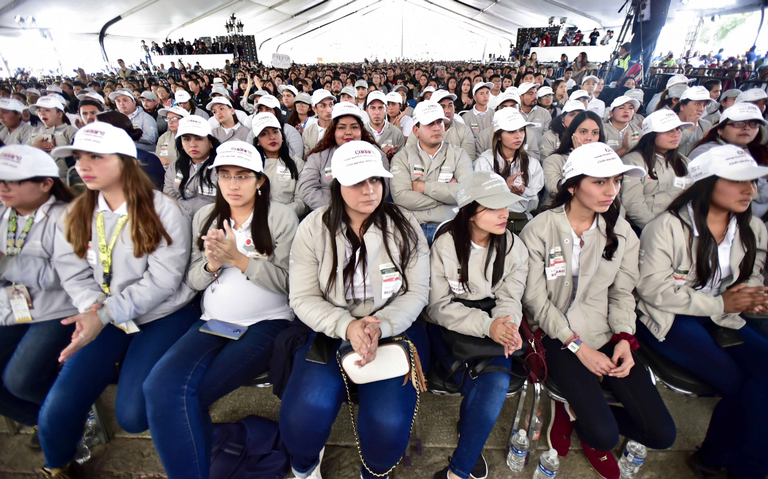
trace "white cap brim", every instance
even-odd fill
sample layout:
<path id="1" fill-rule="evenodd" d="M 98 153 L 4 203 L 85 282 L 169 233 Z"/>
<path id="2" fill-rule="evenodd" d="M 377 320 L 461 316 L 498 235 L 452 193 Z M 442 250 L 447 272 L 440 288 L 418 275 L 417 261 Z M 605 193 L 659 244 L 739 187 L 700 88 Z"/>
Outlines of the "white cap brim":
<path id="1" fill-rule="evenodd" d="M 344 177 L 342 181 L 334 175 L 337 180 L 343 186 L 353 186 L 367 179 L 374 177 L 393 178 L 393 174 L 386 170 L 383 165 L 383 164 L 376 168 L 369 168 L 363 171 L 359 171 L 357 174 Z"/>
<path id="2" fill-rule="evenodd" d="M 627 176 L 638 177 L 643 177 L 646 173 L 644 168 L 636 166 L 616 163 L 618 164 L 609 164 L 595 165 L 596 167 L 593 171 L 589 168 L 584 169 L 589 171 L 582 171 L 581 174 L 592 177 L 601 178 L 608 178 L 622 174 Z"/>
<path id="3" fill-rule="evenodd" d="M 717 176 L 731 181 L 741 182 L 744 181 L 752 181 L 763 177 L 768 176 L 768 167 L 758 166 L 750 166 L 742 169 L 730 170 L 724 173 L 718 173 Z"/>

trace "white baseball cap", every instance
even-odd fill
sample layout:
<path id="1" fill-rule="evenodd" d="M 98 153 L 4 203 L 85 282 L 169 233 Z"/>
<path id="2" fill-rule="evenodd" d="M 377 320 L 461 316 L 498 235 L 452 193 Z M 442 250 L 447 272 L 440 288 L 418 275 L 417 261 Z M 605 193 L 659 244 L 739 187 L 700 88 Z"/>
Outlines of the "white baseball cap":
<path id="1" fill-rule="evenodd" d="M 694 159 L 687 165 L 690 178 L 695 182 L 713 176 L 733 181 L 751 181 L 768 175 L 768 167 L 759 166 L 752 156 L 746 151 L 734 145 L 728 144 L 712 148 Z"/>
<path id="2" fill-rule="evenodd" d="M 59 169 L 54 159 L 41 149 L 26 145 L 16 144 L 0 147 L 0 180 L 5 181 L 17 181 L 40 177 L 44 177 L 59 178 Z"/>
<path id="3" fill-rule="evenodd" d="M 504 178 L 492 171 L 481 170 L 475 172 L 467 179 L 461 182 L 459 189 L 456 195 L 457 205 L 460 208 L 477 201 L 481 206 L 491 209 L 498 209 L 507 207 L 522 200 L 520 196 L 511 193 Z"/>
<path id="4" fill-rule="evenodd" d="M 221 97 L 214 97 L 208 104 L 206 108 L 207 110 L 212 111 L 213 106 L 217 104 L 225 105 L 231 108 L 232 108 L 232 104 L 231 103 L 227 98 Z"/>
<path id="5" fill-rule="evenodd" d="M 435 91 L 430 99 L 438 103 L 445 99 L 449 99 L 454 102 L 457 98 L 457 96 L 444 89 L 439 89 Z"/>
<path id="6" fill-rule="evenodd" d="M 309 94 L 303 92 L 296 95 L 295 103 L 297 102 L 304 103 L 308 105 L 311 105 L 312 100 Z"/>
<path id="7" fill-rule="evenodd" d="M 650 114 L 643 120 L 642 127 L 642 131 L 643 135 L 653 132 L 662 133 L 670 131 L 677 128 L 694 126 L 692 122 L 682 122 L 676 114 L 672 110 L 666 109 L 660 109 Z"/>
<path id="8" fill-rule="evenodd" d="M 289 85 L 281 85 L 278 87 L 281 92 L 287 91 L 291 92 L 294 96 L 298 95 L 298 91 L 295 86 Z"/>
<path id="9" fill-rule="evenodd" d="M 349 115 L 354 116 L 362 121 L 363 119 L 362 114 L 362 110 L 356 105 L 349 102 L 341 102 L 334 105 L 332 111 L 332 121 L 340 117 Z"/>
<path id="10" fill-rule="evenodd" d="M 54 85 L 50 85 L 46 87 L 46 91 L 48 92 L 59 93 L 59 94 L 63 93 L 63 90 L 58 86 Z"/>
<path id="11" fill-rule="evenodd" d="M 180 118 L 175 138 L 179 138 L 184 135 L 188 134 L 200 137 L 206 137 L 210 135 L 212 130 L 208 121 L 197 115 L 190 115 L 181 119 Z"/>
<path id="12" fill-rule="evenodd" d="M 29 94 L 40 96 L 41 96 L 41 92 L 38 89 L 34 88 L 30 88 L 26 89 L 23 89 L 21 93 L 26 95 Z"/>
<path id="13" fill-rule="evenodd" d="M 504 89 L 504 93 L 517 93 L 519 94 L 518 88 L 517 87 L 512 85 L 513 86 L 509 86 L 505 91 Z"/>
<path id="14" fill-rule="evenodd" d="M 496 112 L 492 121 L 493 132 L 501 130 L 506 131 L 516 131 L 527 126 L 535 126 L 535 124 L 526 121 L 526 120 L 518 110 L 514 108 L 505 108 Z"/>
<path id="15" fill-rule="evenodd" d="M 757 101 L 768 98 L 768 94 L 764 90 L 757 88 L 753 88 L 742 92 L 739 94 L 735 101 L 736 103 L 747 102 L 752 102 Z"/>
<path id="16" fill-rule="evenodd" d="M 738 98 L 738 97 L 742 92 L 741 90 L 735 89 L 728 89 L 723 92 L 720 98 L 720 102 L 727 98 Z"/>
<path id="17" fill-rule="evenodd" d="M 597 76 L 593 75 L 588 75 L 583 78 L 581 83 L 582 85 L 588 81 L 590 80 L 594 80 L 597 83 L 599 83 L 599 79 Z"/>
<path id="18" fill-rule="evenodd" d="M 367 95 L 366 102 L 366 106 L 371 104 L 374 101 L 381 101 L 386 107 L 387 101 L 387 96 L 382 92 L 377 90 L 372 92 Z M 399 93 L 397 97 L 400 97 Z"/>
<path id="19" fill-rule="evenodd" d="M 125 96 L 130 98 L 135 101 L 136 101 L 135 96 L 134 98 L 133 92 L 127 89 L 120 89 L 109 94 L 109 99 L 110 99 L 114 101 L 117 97 L 121 96 Z"/>
<path id="20" fill-rule="evenodd" d="M 315 90 L 312 94 L 312 106 L 315 106 L 324 100 L 328 98 L 332 99 L 335 103 L 335 96 L 329 91 L 324 89 Z"/>
<path id="21" fill-rule="evenodd" d="M 213 80 L 213 84 L 223 84 L 223 79 L 219 77 L 214 77 Z"/>
<path id="22" fill-rule="evenodd" d="M 711 99 L 709 91 L 703 86 L 695 86 L 687 89 L 680 98 L 682 101 L 686 100 L 693 101 L 701 101 L 712 102 L 716 100 Z"/>
<path id="23" fill-rule="evenodd" d="M 254 137 L 257 138 L 264 128 L 271 127 L 281 129 L 280 123 L 274 114 L 266 112 L 261 112 L 254 116 L 251 121 L 251 126 Z"/>
<path id="24" fill-rule="evenodd" d="M 254 94 L 249 95 L 248 99 L 251 100 L 253 100 L 258 97 L 266 95 L 270 95 L 270 93 L 268 91 L 264 90 L 258 90 L 253 93 Z"/>
<path id="25" fill-rule="evenodd" d="M 21 113 L 27 109 L 27 107 L 23 105 L 20 101 L 14 98 L 0 98 L 0 110 L 17 111 L 15 112 Z"/>
<path id="26" fill-rule="evenodd" d="M 680 85 L 682 84 L 687 85 L 695 79 L 690 79 L 682 74 L 676 74 L 669 78 L 666 85 L 667 89 L 675 85 Z"/>
<path id="27" fill-rule="evenodd" d="M 158 99 L 157 95 L 154 93 L 148 90 L 145 91 L 140 94 L 140 97 L 146 99 L 153 101 L 157 101 Z"/>
<path id="28" fill-rule="evenodd" d="M 570 94 L 569 99 L 570 100 L 579 100 L 577 99 L 584 98 L 589 99 L 589 93 L 584 90 L 579 89 Z"/>
<path id="29" fill-rule="evenodd" d="M 494 84 L 491 82 L 479 82 L 473 86 L 472 92 L 473 96 L 482 88 L 487 88 L 491 91 L 494 87 Z"/>
<path id="30" fill-rule="evenodd" d="M 431 100 L 428 100 L 418 103 L 414 110 L 413 114 L 414 124 L 427 125 L 437 120 L 446 120 L 442 106 Z"/>
<path id="31" fill-rule="evenodd" d="M 79 101 L 82 101 L 87 99 L 91 99 L 99 102 L 104 105 L 106 104 L 105 100 L 101 94 L 94 92 L 86 92 L 88 93 L 78 95 L 77 97 Z"/>
<path id="32" fill-rule="evenodd" d="M 343 87 L 340 93 L 340 95 L 342 94 L 347 95 L 353 98 L 357 98 L 357 93 L 355 88 L 352 86 L 346 86 L 344 87 Z"/>
<path id="33" fill-rule="evenodd" d="M 613 111 L 616 108 L 628 103 L 630 103 L 634 106 L 635 110 L 639 109 L 641 103 L 637 100 L 625 95 L 623 95 L 614 99 L 610 106 L 609 111 Z"/>
<path id="34" fill-rule="evenodd" d="M 167 113 L 172 113 L 178 115 L 183 118 L 189 116 L 189 112 L 183 108 L 179 106 L 173 106 L 171 107 L 163 108 L 158 111 L 159 116 L 167 117 Z"/>
<path id="35" fill-rule="evenodd" d="M 49 96 L 45 96 L 39 98 L 36 103 L 32 105 L 28 108 L 31 113 L 36 114 L 37 108 L 58 109 L 64 112 L 65 108 L 61 101 L 54 97 Z"/>
<path id="36" fill-rule="evenodd" d="M 402 105 L 402 97 L 400 94 L 393 92 L 386 94 L 386 101 L 389 103 L 396 103 Z"/>
<path id="37" fill-rule="evenodd" d="M 762 115 L 761 109 L 752 103 L 742 102 L 743 103 L 738 103 L 724 110 L 720 118 L 720 124 L 726 120 L 737 121 L 756 120 L 765 125 L 766 123 Z M 2 108 L 1 103 L 0 108 Z"/>
<path id="38" fill-rule="evenodd" d="M 69 106 L 70 102 L 61 95 L 57 93 L 49 93 L 45 96 L 56 98 L 62 105 Z"/>
<path id="39" fill-rule="evenodd" d="M 507 89 L 504 93 L 502 93 L 496 97 L 496 110 L 498 111 L 503 103 L 511 100 L 515 102 L 519 107 L 521 100 L 517 90 L 511 92 L 511 89 Z"/>
<path id="40" fill-rule="evenodd" d="M 227 98 L 231 98 L 231 96 L 226 88 L 220 85 L 214 85 L 211 90 L 211 97 L 218 94 L 223 96 Z"/>
<path id="41" fill-rule="evenodd" d="M 190 94 L 185 90 L 177 90 L 174 95 L 174 100 L 175 98 L 176 103 L 183 103 L 188 102 L 192 99 Z"/>
<path id="42" fill-rule="evenodd" d="M 542 86 L 537 92 L 537 98 L 541 98 L 547 95 L 554 95 L 554 93 L 551 87 L 547 86 Z"/>
<path id="43" fill-rule="evenodd" d="M 135 143 L 125 131 L 110 124 L 104 122 L 96 121 L 96 122 L 86 125 L 76 132 L 72 145 L 57 147 L 52 150 L 51 155 L 56 158 L 72 156 L 73 152 L 78 151 L 82 151 L 99 154 L 120 154 L 134 158 L 138 157 Z"/>
<path id="44" fill-rule="evenodd" d="M 646 172 L 644 168 L 624 164 L 616 152 L 610 147 L 604 143 L 600 142 L 591 142 L 583 145 L 573 150 L 570 154 L 563 168 L 564 180 L 566 180 L 581 175 L 600 178 L 608 178 L 621 174 L 638 177 L 644 176 Z"/>
<path id="45" fill-rule="evenodd" d="M 280 109 L 280 102 L 275 96 L 271 95 L 263 95 L 258 99 L 257 105 L 262 105 L 272 109 Z"/>
<path id="46" fill-rule="evenodd" d="M 523 83 L 522 83 L 517 87 L 518 93 L 521 96 L 525 94 L 531 89 L 540 87 L 539 83 L 525 82 Z"/>
<path id="47" fill-rule="evenodd" d="M 362 79 L 360 79 L 355 82 L 355 89 L 360 88 L 368 88 L 368 84 L 366 80 Z"/>
<path id="48" fill-rule="evenodd" d="M 642 103 L 644 99 L 644 93 L 642 89 L 636 88 L 634 89 L 630 89 L 625 92 L 624 95 L 625 96 L 629 97 L 636 100 L 640 103 L 642 104 Z"/>
<path id="49" fill-rule="evenodd" d="M 419 97 L 423 97 L 426 93 L 432 92 L 433 93 L 436 91 L 434 87 L 432 86 L 427 86 L 425 89 L 420 92 Z"/>
<path id="50" fill-rule="evenodd" d="M 393 178 L 393 174 L 386 170 L 383 164 L 381 154 L 372 144 L 362 141 L 350 141 L 339 147 L 333 154 L 331 161 L 331 169 L 333 177 L 343 186 L 352 186 L 371 177 Z"/>
<path id="51" fill-rule="evenodd" d="M 563 113 L 568 113 L 576 111 L 584 111 L 587 109 L 581 101 L 569 99 L 563 107 Z"/>
<path id="52" fill-rule="evenodd" d="M 258 173 L 263 173 L 263 160 L 261 155 L 257 149 L 252 145 L 242 140 L 232 140 L 221 144 L 216 150 L 216 156 L 213 164 L 207 168 L 210 169 L 217 168 L 223 166 L 236 166 L 248 169 Z"/>
<path id="53" fill-rule="evenodd" d="M 667 98 L 675 98 L 682 99 L 685 93 L 690 87 L 686 84 L 680 84 L 670 87 L 667 91 Z"/>

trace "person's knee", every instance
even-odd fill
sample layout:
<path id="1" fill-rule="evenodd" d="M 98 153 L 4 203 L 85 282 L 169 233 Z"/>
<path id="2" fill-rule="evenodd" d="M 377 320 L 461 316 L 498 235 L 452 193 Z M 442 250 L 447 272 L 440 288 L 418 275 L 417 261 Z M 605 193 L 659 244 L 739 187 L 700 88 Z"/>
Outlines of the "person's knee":
<path id="1" fill-rule="evenodd" d="M 131 407 L 116 408 L 115 413 L 118 424 L 123 430 L 131 434 L 138 434 L 145 431 L 149 428 L 145 407 Z"/>
<path id="2" fill-rule="evenodd" d="M 334 414 L 337 406 L 331 402 L 328 398 L 321 395 L 305 395 L 297 401 L 291 401 L 287 408 L 285 398 L 280 411 L 280 416 L 281 434 L 290 436 L 300 438 L 311 431 L 316 431 L 320 428 L 323 429 L 331 427 L 335 418 Z"/>
<path id="3" fill-rule="evenodd" d="M 38 404 L 41 398 L 45 396 L 45 391 L 40 391 L 41 387 L 38 382 L 40 378 L 34 378 L 29 375 L 22 372 L 16 371 L 7 368 L 2 377 L 3 384 L 8 391 L 14 396 L 20 399 Z"/>
<path id="4" fill-rule="evenodd" d="M 587 445 L 599 451 L 610 451 L 619 443 L 619 432 L 617 422 L 612 421 L 601 421 L 600 423 L 585 425 L 582 429 L 585 435 L 582 439 Z"/>
<path id="5" fill-rule="evenodd" d="M 669 421 L 654 426 L 651 431 L 648 432 L 648 439 L 645 441 L 648 443 L 643 445 L 653 449 L 660 450 L 669 449 L 674 443 L 676 439 L 676 427 L 674 422 L 670 416 Z"/>

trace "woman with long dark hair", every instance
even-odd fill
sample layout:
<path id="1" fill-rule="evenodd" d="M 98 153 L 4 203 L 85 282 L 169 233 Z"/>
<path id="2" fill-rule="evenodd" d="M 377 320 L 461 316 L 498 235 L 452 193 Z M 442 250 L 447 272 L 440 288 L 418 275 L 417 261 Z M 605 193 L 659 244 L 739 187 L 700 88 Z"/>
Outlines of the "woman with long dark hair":
<path id="1" fill-rule="evenodd" d="M 312 330 L 307 343 L 295 354 L 291 373 L 283 395 L 280 416 L 281 436 L 291 456 L 291 465 L 296 478 L 320 478 L 320 464 L 325 445 L 343 402 L 347 399 L 346 380 L 335 357 L 343 340 L 348 340 L 358 358 L 353 366 L 362 375 L 370 374 L 367 364 L 375 365 L 380 341 L 401 336 L 412 342 L 421 360 L 414 357 L 412 365 L 418 373 L 422 365 L 428 364 L 428 342 L 423 326 L 416 320 L 429 299 L 429 260 L 426 240 L 416 219 L 400 207 L 385 201 L 388 191 L 383 178 L 392 177 L 381 162 L 381 153 L 365 141 L 352 141 L 336 149 L 331 164 L 333 175 L 329 205 L 312 212 L 300 225 L 292 246 L 289 278 L 290 304 L 298 318 Z M 357 420 L 359 450 L 362 461 L 361 474 L 364 479 L 387 476 L 399 461 L 407 448 L 420 385 L 399 376 L 357 384 L 360 405 Z M 328 362 L 307 355 L 313 345 L 318 350 L 330 351 Z"/>
<path id="2" fill-rule="evenodd" d="M 755 193 L 755 180 L 768 175 L 768 167 L 759 167 L 746 151 L 732 145 L 714 147 L 690 162 L 689 169 L 693 185 L 670 204 L 667 211 L 648 224 L 642 236 L 641 248 L 644 252 L 637 289 L 640 318 L 637 335 L 650 347 L 712 386 L 722 397 L 714 410 L 704 442 L 687 462 L 698 477 L 714 477 L 726 471 L 729 478 L 762 478 L 768 474 L 765 430 L 768 420 L 765 400 L 768 396 L 768 380 L 764 366 L 768 360 L 768 340 L 742 318 L 743 313 L 765 313 L 768 309 L 768 297 L 763 278 L 768 240 L 764 223 L 752 215 L 750 203 Z"/>
<path id="3" fill-rule="evenodd" d="M 458 214 L 439 231 L 431 249 L 430 301 L 427 308 L 428 328 L 432 353 L 447 372 L 457 360 L 452 357 L 442 334 L 442 328 L 477 338 L 489 338 L 504 348 L 504 356 L 493 357 L 488 365 L 509 370 L 512 366 L 509 356 L 523 345 L 518 329 L 523 314 L 521 302 L 528 272 L 528 253 L 523 242 L 506 228 L 509 211 L 521 198 L 511 192 L 504 178 L 490 171 L 479 171 L 461 184 Z M 463 397 L 459 421 L 459 441 L 448 466 L 435 474 L 433 479 L 487 477 L 488 466 L 481 452 L 497 420 L 508 392 L 511 376 L 506 371 L 490 371 L 475 378 L 465 376 L 462 382 L 462 371 L 456 373 L 451 380 L 459 386 Z M 486 311 L 476 306 L 483 300 L 493 302 L 493 308 Z"/>
<path id="4" fill-rule="evenodd" d="M 664 109 L 652 113 L 643 121 L 643 129 L 645 133 L 638 143 L 623 159 L 624 163 L 644 168 L 649 173 L 641 177 L 624 176 L 621 194 L 622 203 L 626 211 L 626 216 L 637 232 L 641 231 L 647 223 L 666 210 L 669 204 L 690 185 L 687 166 L 690 160 L 677 150 L 682 134 L 682 129 L 691 124 L 684 123 L 670 110 Z"/>
<path id="5" fill-rule="evenodd" d="M 192 257 L 187 273 L 187 282 L 195 291 L 203 291 L 203 314 L 155 366 L 144 384 L 150 432 L 169 479 L 205 479 L 209 478 L 212 437 L 211 419 L 207 410 L 214 402 L 268 369 L 276 336 L 288 326 L 293 314 L 288 303 L 288 268 L 290 248 L 298 225 L 298 219 L 291 209 L 270 199 L 270 181 L 264 173 L 261 154 L 251 145 L 236 139 L 219 146 L 213 166 L 219 177 L 215 202 L 200 209 L 194 218 Z M 238 328 L 245 332 L 236 339 L 203 333 L 222 332 L 218 327 L 230 332 Z"/>
<path id="6" fill-rule="evenodd" d="M 302 137 L 293 126 L 284 122 L 283 114 L 280 108 L 280 103 L 278 99 L 271 95 L 265 95 L 260 97 L 256 105 L 257 109 L 257 113 L 267 112 L 273 114 L 280 124 L 286 140 L 290 153 L 295 156 L 302 156 L 304 148 Z M 249 143 L 253 143 L 254 139 L 254 135 L 252 131 L 245 140 Z"/>
<path id="7" fill-rule="evenodd" d="M 611 451 L 619 442 L 619 434 L 655 449 L 666 449 L 672 445 L 676 436 L 674 423 L 648 373 L 642 365 L 636 365 L 632 352 L 638 345 L 634 337 L 636 318 L 633 292 L 638 276 L 639 241 L 628 222 L 621 217 L 619 195 L 623 175 L 645 175 L 644 168 L 623 164 L 616 152 L 601 141 L 577 147 L 569 156 L 564 168 L 564 177 L 551 208 L 539 214 L 522 230 L 521 237 L 529 251 L 529 272 L 523 302 L 532 329 L 543 328 L 549 377 L 555 381 L 568 404 L 556 403 L 549 434 L 550 444 L 562 457 L 569 452 L 571 432 L 576 429 L 591 467 L 604 479 L 618 479 L 620 475 L 617 463 Z M 607 405 L 600 382 L 612 390 L 624 407 L 614 408 Z"/>
<path id="8" fill-rule="evenodd" d="M 550 129 L 545 132 L 538 141 L 538 146 L 540 158 L 546 158 L 551 155 L 559 148 L 566 131 L 570 125 L 572 120 L 581 112 L 586 111 L 586 108 L 582 102 L 577 100 L 566 101 L 561 115 L 555 116 L 550 124 Z"/>
<path id="9" fill-rule="evenodd" d="M 583 111 L 574 117 L 563 135 L 560 146 L 556 149 L 554 153 L 543 160 L 542 165 L 544 176 L 544 186 L 546 193 L 544 200 L 545 205 L 551 204 L 557 194 L 563 175 L 563 168 L 571 151 L 583 145 L 594 142 L 605 142 L 602 119 L 593 111 Z"/>
<path id="10" fill-rule="evenodd" d="M 191 219 L 202 206 L 213 203 L 216 195 L 216 177 L 214 172 L 209 168 L 215 159 L 216 149 L 219 145 L 219 141 L 212 135 L 209 123 L 197 116 L 191 115 L 179 120 L 176 136 L 176 149 L 179 154 L 178 159 L 167 168 L 164 183 L 163 192 L 175 199 Z"/>
<path id="11" fill-rule="evenodd" d="M 294 108 L 288 117 L 286 123 L 294 127 L 299 134 L 302 134 L 305 128 L 311 123 L 311 119 L 315 116 L 315 112 L 311 108 L 311 97 L 306 93 L 298 93 L 294 102 Z"/>
<path id="12" fill-rule="evenodd" d="M 471 109 L 474 104 L 474 101 L 472 93 L 472 80 L 468 77 L 463 77 L 460 81 L 457 87 L 457 99 L 455 103 L 457 113 Z"/>

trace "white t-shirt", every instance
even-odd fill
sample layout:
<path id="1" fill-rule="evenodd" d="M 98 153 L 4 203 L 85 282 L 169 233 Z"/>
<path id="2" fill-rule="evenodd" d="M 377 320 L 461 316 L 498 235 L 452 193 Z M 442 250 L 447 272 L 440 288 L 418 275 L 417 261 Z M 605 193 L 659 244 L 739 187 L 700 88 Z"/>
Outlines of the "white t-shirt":
<path id="1" fill-rule="evenodd" d="M 402 132 L 404 137 L 407 139 L 409 135 L 413 132 L 414 121 L 412 117 L 406 115 L 401 118 L 399 124 L 400 122 L 400 128 Z"/>
<path id="2" fill-rule="evenodd" d="M 718 271 L 713 272 L 713 275 L 707 285 L 701 288 L 701 291 L 715 295 L 719 295 L 722 282 L 726 279 L 730 278 L 733 274 L 730 262 L 731 258 L 731 252 L 737 229 L 737 220 L 735 215 L 732 215 L 729 222 L 724 239 L 717 247 L 718 257 Z M 694 214 L 690 202 L 687 206 L 695 238 L 699 236 L 696 226 L 693 222 Z"/>
<path id="3" fill-rule="evenodd" d="M 361 300 L 370 299 L 374 297 L 371 283 L 367 268 L 364 276 L 363 271 L 362 263 L 359 262 L 360 248 L 357 249 L 354 260 L 357 266 L 352 279 L 352 288 L 347 287 L 350 285 L 345 285 L 346 297 L 347 300 Z M 344 266 L 345 268 L 352 259 L 352 245 L 346 240 L 346 249 Z"/>

